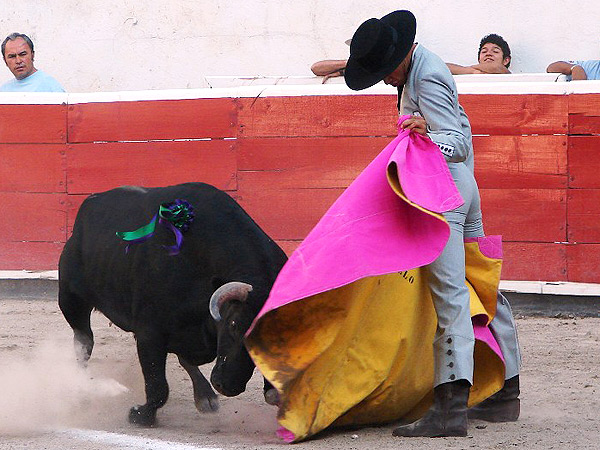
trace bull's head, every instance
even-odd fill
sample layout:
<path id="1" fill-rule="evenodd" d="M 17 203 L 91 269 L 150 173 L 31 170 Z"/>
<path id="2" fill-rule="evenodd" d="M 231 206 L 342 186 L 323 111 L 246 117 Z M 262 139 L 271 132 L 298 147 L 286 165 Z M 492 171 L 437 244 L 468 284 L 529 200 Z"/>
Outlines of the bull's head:
<path id="1" fill-rule="evenodd" d="M 209 309 L 217 325 L 217 359 L 211 375 L 211 383 L 217 391 L 226 396 L 235 396 L 245 391 L 246 385 L 251 377 L 254 370 L 254 365 L 244 345 L 244 336 L 253 321 L 255 314 L 246 302 L 247 297 L 253 289 L 251 285 L 240 282 L 229 282 L 216 290 L 211 297 Z"/>

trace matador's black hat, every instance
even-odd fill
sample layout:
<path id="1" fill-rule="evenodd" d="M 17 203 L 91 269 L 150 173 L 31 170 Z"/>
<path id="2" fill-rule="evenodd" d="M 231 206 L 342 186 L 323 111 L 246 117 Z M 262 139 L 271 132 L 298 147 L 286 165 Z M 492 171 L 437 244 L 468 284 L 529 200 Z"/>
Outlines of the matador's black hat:
<path id="1" fill-rule="evenodd" d="M 399 10 L 386 15 L 380 19 L 372 18 L 360 25 L 352 37 L 350 45 L 350 54 L 345 71 L 345 82 L 352 90 L 361 90 L 374 85 L 393 72 L 408 54 L 413 45 L 416 32 L 416 17 L 408 10 Z"/>

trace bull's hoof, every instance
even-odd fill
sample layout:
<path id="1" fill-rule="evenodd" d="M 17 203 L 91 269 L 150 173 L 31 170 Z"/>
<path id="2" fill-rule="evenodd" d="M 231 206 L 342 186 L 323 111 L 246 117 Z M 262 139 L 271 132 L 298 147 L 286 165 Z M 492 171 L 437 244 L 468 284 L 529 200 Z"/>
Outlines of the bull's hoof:
<path id="1" fill-rule="evenodd" d="M 201 413 L 211 413 L 219 411 L 219 402 L 218 397 L 214 397 L 206 397 L 196 400 L 195 403 L 197 410 Z"/>
<path id="2" fill-rule="evenodd" d="M 156 418 L 156 409 L 148 407 L 144 405 L 139 405 L 131 408 L 129 414 L 129 421 L 130 423 L 142 426 L 150 427 L 154 426 Z"/>
<path id="3" fill-rule="evenodd" d="M 267 389 L 264 393 L 264 397 L 267 404 L 272 405 L 278 406 L 280 402 L 280 399 L 279 394 L 275 388 Z"/>

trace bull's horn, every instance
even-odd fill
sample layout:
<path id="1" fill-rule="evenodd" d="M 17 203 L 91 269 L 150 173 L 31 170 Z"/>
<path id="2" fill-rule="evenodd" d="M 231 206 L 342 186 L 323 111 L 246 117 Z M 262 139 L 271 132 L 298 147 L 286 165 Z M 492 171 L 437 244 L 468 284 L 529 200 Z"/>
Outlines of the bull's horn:
<path id="1" fill-rule="evenodd" d="M 253 287 L 249 284 L 241 282 L 229 282 L 220 287 L 212 294 L 209 305 L 209 309 L 212 316 L 216 321 L 221 321 L 220 308 L 225 302 L 234 299 L 240 301 L 246 301 L 249 292 L 253 290 Z"/>

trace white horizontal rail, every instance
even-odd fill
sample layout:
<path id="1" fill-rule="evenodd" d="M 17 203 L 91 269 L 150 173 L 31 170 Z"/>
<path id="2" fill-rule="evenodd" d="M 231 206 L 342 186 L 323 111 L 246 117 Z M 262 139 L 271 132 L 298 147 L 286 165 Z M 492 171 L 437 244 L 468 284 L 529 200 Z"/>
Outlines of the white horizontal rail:
<path id="1" fill-rule="evenodd" d="M 348 88 L 341 77 L 329 79 L 326 84 L 322 84 L 322 77 L 287 77 L 241 76 L 239 77 L 207 77 L 207 82 L 210 88 L 191 89 L 155 90 L 79 93 L 0 93 L 0 104 L 69 104 L 119 102 L 161 100 L 177 100 L 211 98 L 255 98 L 259 97 L 349 95 L 395 95 L 395 89 L 382 83 L 361 91 L 354 91 Z M 600 81 L 578 81 L 566 82 L 564 77 L 555 74 L 534 73 L 530 74 L 495 75 L 455 75 L 459 94 L 487 94 L 491 95 L 514 94 L 524 95 L 535 94 L 561 95 L 591 93 L 600 93 Z"/>

